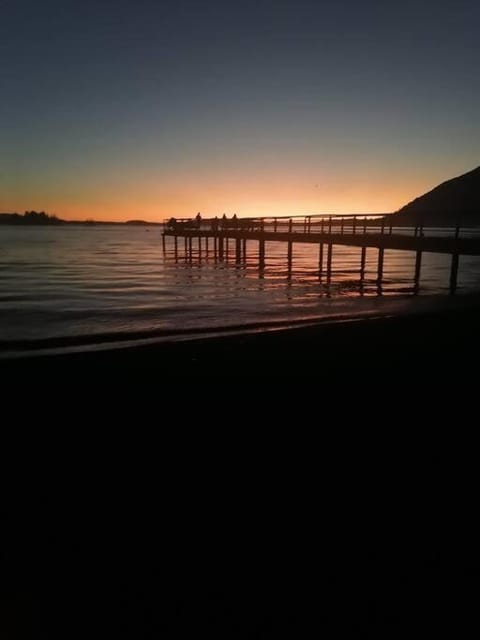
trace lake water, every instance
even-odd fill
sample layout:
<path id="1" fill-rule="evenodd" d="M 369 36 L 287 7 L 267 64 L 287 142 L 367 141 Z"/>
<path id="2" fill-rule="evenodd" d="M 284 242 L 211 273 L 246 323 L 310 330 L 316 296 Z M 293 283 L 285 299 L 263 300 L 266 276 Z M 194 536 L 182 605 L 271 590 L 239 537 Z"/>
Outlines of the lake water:
<path id="1" fill-rule="evenodd" d="M 418 297 L 413 294 L 414 253 L 385 251 L 384 285 L 380 292 L 376 286 L 377 250 L 368 249 L 364 287 L 359 286 L 360 249 L 335 246 L 332 281 L 329 289 L 318 277 L 318 246 L 294 245 L 292 278 L 287 278 L 286 243 L 266 243 L 266 268 L 262 274 L 258 269 L 258 242 L 248 241 L 246 263 L 235 266 L 233 240 L 230 244 L 229 260 L 215 261 L 212 250 L 206 257 L 204 246 L 200 257 L 196 239 L 192 261 L 183 255 L 183 239 L 179 243 L 178 260 L 174 258 L 172 238 L 167 238 L 167 255 L 162 252 L 161 227 L 99 226 L 26 227 L 0 227 L 0 343 L 4 351 L 27 341 L 82 338 L 81 342 L 97 344 L 106 340 L 136 338 L 172 339 L 182 333 L 295 322 L 310 319 L 383 313 L 401 313 L 448 294 L 450 256 L 423 253 L 421 285 Z M 462 257 L 460 261 L 458 295 L 480 290 L 480 258 Z"/>

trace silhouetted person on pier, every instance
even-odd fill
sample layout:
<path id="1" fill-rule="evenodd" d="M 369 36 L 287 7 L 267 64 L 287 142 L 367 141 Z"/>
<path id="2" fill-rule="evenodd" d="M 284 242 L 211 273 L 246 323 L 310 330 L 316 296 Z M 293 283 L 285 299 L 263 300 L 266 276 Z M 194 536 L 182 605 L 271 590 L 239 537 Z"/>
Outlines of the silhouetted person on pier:
<path id="1" fill-rule="evenodd" d="M 197 228 L 200 228 L 201 224 L 201 216 L 200 212 L 198 212 L 195 218 L 197 224 Z"/>
<path id="2" fill-rule="evenodd" d="M 238 225 L 238 221 L 237 216 L 236 214 L 233 214 L 232 221 L 232 225 L 234 229 L 236 229 Z"/>
<path id="3" fill-rule="evenodd" d="M 218 218 L 216 215 L 212 221 L 212 231 L 216 232 L 218 229 L 218 222 L 219 224 Z"/>
<path id="4" fill-rule="evenodd" d="M 224 230 L 227 226 L 227 217 L 225 213 L 224 213 L 222 217 L 222 221 L 221 226 Z"/>

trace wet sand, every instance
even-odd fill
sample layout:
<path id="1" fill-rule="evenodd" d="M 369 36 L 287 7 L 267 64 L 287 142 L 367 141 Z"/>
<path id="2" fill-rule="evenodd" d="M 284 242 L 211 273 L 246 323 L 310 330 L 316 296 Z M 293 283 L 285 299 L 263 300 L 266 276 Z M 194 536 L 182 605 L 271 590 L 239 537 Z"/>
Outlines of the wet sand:
<path id="1" fill-rule="evenodd" d="M 178 382 L 184 379 L 223 381 L 227 380 L 276 379 L 350 383 L 372 381 L 383 381 L 405 375 L 412 381 L 426 380 L 456 383 L 470 377 L 469 367 L 480 355 L 477 333 L 480 317 L 480 302 L 477 296 L 469 296 L 451 306 L 439 309 L 424 308 L 418 313 L 401 316 L 358 318 L 252 333 L 190 339 L 184 337 L 179 341 L 107 348 L 97 351 L 81 351 L 65 354 L 25 356 L 21 358 L 0 360 L 0 368 L 7 382 L 20 380 L 27 374 L 58 382 L 87 378 L 92 381 L 138 384 Z"/>

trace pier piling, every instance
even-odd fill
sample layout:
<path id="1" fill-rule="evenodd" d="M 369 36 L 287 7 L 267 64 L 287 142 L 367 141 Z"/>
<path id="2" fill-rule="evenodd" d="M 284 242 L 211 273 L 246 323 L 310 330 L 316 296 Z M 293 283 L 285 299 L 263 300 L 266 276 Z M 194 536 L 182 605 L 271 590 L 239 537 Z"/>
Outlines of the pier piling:
<path id="1" fill-rule="evenodd" d="M 310 243 L 319 245 L 318 268 L 318 278 L 321 282 L 325 275 L 327 286 L 331 285 L 333 266 L 333 244 L 361 248 L 360 269 L 360 285 L 362 289 L 365 277 L 367 247 L 378 249 L 377 276 L 377 286 L 380 294 L 383 282 L 385 250 L 415 251 L 414 293 L 418 292 L 420 285 L 422 254 L 428 252 L 452 255 L 449 288 L 451 295 L 457 291 L 459 260 L 461 255 L 480 256 L 480 238 L 470 234 L 460 235 L 460 226 L 453 227 L 449 236 L 428 233 L 421 224 L 415 225 L 413 236 L 393 226 L 391 219 L 373 214 L 358 216 L 306 215 L 281 217 L 268 218 L 226 219 L 220 222 L 216 217 L 208 220 L 184 219 L 166 221 L 162 235 L 162 250 L 167 255 L 166 235 L 173 238 L 174 256 L 177 262 L 179 257 L 178 238 L 184 237 L 184 257 L 186 262 L 193 262 L 193 239 L 197 237 L 198 245 L 198 260 L 202 259 L 202 238 L 205 238 L 205 253 L 209 256 L 209 238 L 213 239 L 214 262 L 230 259 L 230 240 L 234 241 L 235 263 L 247 266 L 247 240 L 258 240 L 258 269 L 263 272 L 266 262 L 266 242 L 287 242 L 287 260 L 288 278 L 292 277 L 293 243 Z M 327 247 L 326 265 L 324 261 L 325 243 Z"/>

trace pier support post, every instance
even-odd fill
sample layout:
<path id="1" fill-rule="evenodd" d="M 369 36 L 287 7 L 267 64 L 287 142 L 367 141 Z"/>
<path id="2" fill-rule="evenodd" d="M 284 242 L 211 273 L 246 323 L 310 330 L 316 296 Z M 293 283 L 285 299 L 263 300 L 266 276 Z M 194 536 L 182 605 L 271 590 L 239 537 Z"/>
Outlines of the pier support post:
<path id="1" fill-rule="evenodd" d="M 361 253 L 360 274 L 360 283 L 362 286 L 365 278 L 365 274 L 366 254 L 366 248 L 364 245 L 361 249 Z"/>
<path id="2" fill-rule="evenodd" d="M 450 293 L 451 295 L 455 294 L 457 286 L 457 281 L 459 261 L 459 254 L 455 252 L 452 256 L 451 268 L 450 277 Z"/>
<path id="3" fill-rule="evenodd" d="M 384 254 L 384 248 L 382 247 L 383 248 L 379 248 L 378 260 L 377 277 L 377 287 L 379 291 L 381 290 L 383 277 Z"/>
<path id="4" fill-rule="evenodd" d="M 177 263 L 178 259 L 178 238 L 175 234 L 174 239 L 174 254 L 175 260 Z"/>
<path id="5" fill-rule="evenodd" d="M 228 261 L 229 255 L 229 239 L 227 236 L 225 239 L 225 260 Z"/>
<path id="6" fill-rule="evenodd" d="M 323 254 L 324 250 L 323 247 L 324 247 L 323 243 L 320 243 L 319 248 L 319 278 L 320 282 L 322 280 L 323 262 Z"/>
<path id="7" fill-rule="evenodd" d="M 265 241 L 263 240 L 259 240 L 259 267 L 262 271 L 265 267 Z"/>
<path id="8" fill-rule="evenodd" d="M 184 257 L 185 261 L 187 261 L 188 251 L 188 239 L 186 235 L 184 238 Z"/>
<path id="9" fill-rule="evenodd" d="M 218 240 L 218 256 L 220 261 L 222 261 L 224 257 L 224 241 L 223 237 L 219 237 Z"/>
<path id="10" fill-rule="evenodd" d="M 242 244 L 242 248 L 243 260 L 246 265 L 247 253 L 247 240 L 245 239 L 243 239 Z"/>
<path id="11" fill-rule="evenodd" d="M 458 252 L 454 252 L 452 255 L 451 269 L 450 276 L 450 293 L 451 295 L 455 294 L 457 287 L 457 281 L 459 261 L 459 256 Z M 460 233 L 460 224 L 457 223 L 455 230 L 455 236 L 454 234 L 455 243 L 457 246 Z"/>
<path id="12" fill-rule="evenodd" d="M 198 252 L 199 260 L 201 260 L 202 253 L 202 249 L 201 236 L 199 236 L 198 239 Z"/>
<path id="13" fill-rule="evenodd" d="M 327 256 L 327 286 L 330 286 L 331 282 L 332 262 L 333 246 L 332 242 L 328 243 Z"/>
<path id="14" fill-rule="evenodd" d="M 289 238 L 287 248 L 287 275 L 288 279 L 291 279 L 292 271 L 292 263 L 293 247 L 293 243 Z M 289 220 L 288 233 L 290 234 L 290 238 L 293 231 L 293 220 L 291 217 Z"/>
<path id="15" fill-rule="evenodd" d="M 414 294 L 418 293 L 419 288 L 420 274 L 421 269 L 422 253 L 421 251 L 417 251 L 416 254 L 415 268 L 414 283 Z"/>
<path id="16" fill-rule="evenodd" d="M 162 233 L 162 242 L 163 254 L 165 254 L 166 250 L 166 244 L 165 237 L 165 233 Z"/>
<path id="17" fill-rule="evenodd" d="M 206 255 L 208 258 L 209 252 L 209 239 L 207 235 L 205 238 L 205 247 Z"/>
<path id="18" fill-rule="evenodd" d="M 241 240 L 242 239 L 238 238 L 236 240 L 236 262 L 238 265 L 241 261 Z"/>

